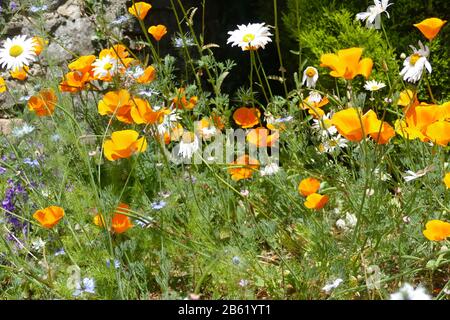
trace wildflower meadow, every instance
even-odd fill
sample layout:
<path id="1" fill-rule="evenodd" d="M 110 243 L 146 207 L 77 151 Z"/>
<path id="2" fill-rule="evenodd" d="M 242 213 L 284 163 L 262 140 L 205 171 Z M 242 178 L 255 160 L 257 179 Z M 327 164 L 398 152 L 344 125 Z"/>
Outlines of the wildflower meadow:
<path id="1" fill-rule="evenodd" d="M 137 300 L 329 300 L 447 300 L 450 296 L 450 76 L 450 30 L 448 23 L 450 8 L 447 1 L 418 1 L 413 6 L 402 0 L 337 1 L 265 0 L 263 10 L 236 10 L 246 2 L 209 0 L 85 1 L 2 0 L 0 10 L 0 299 Z"/>

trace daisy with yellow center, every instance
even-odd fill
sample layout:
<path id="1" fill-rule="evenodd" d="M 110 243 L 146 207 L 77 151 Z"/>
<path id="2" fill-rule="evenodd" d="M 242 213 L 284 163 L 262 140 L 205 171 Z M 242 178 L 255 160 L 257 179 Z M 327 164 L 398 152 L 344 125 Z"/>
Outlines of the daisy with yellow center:
<path id="1" fill-rule="evenodd" d="M 200 148 L 200 144 L 199 139 L 194 132 L 184 132 L 181 140 L 178 146 L 178 156 L 179 156 L 185 159 L 190 159 Z"/>
<path id="2" fill-rule="evenodd" d="M 403 76 L 404 81 L 415 83 L 421 79 L 423 72 L 425 67 L 430 74 L 432 71 L 431 65 L 427 59 L 430 53 L 428 46 L 424 46 L 420 40 L 419 42 L 419 50 L 412 46 L 410 46 L 413 50 L 413 54 L 406 58 L 403 63 L 404 67 L 400 73 L 401 76 Z"/>
<path id="3" fill-rule="evenodd" d="M 231 46 L 237 46 L 241 47 L 242 51 L 252 50 L 256 50 L 260 48 L 264 49 L 267 44 L 272 41 L 270 37 L 272 35 L 269 30 L 265 23 L 261 23 L 251 24 L 246 25 L 238 25 L 238 29 L 228 32 L 229 36 L 227 43 L 231 43 Z"/>
<path id="4" fill-rule="evenodd" d="M 364 88 L 368 91 L 373 91 L 371 92 L 377 91 L 385 87 L 386 86 L 384 83 L 376 81 L 377 80 L 369 80 L 371 81 L 366 81 Z"/>
<path id="5" fill-rule="evenodd" d="M 111 79 L 117 72 L 119 68 L 119 60 L 111 55 L 107 49 L 104 49 L 100 54 L 99 58 L 93 64 L 92 62 L 94 77 L 98 79 L 107 81 Z"/>
<path id="6" fill-rule="evenodd" d="M 5 42 L 0 50 L 0 66 L 10 70 L 20 69 L 28 65 L 35 60 L 36 56 L 35 49 L 35 43 L 33 39 L 29 38 L 25 35 L 21 35 L 13 38 L 8 38 Z"/>
<path id="7" fill-rule="evenodd" d="M 317 69 L 313 67 L 310 66 L 306 68 L 303 74 L 302 84 L 305 85 L 306 82 L 307 89 L 308 88 L 314 88 L 316 84 L 319 77 Z"/>

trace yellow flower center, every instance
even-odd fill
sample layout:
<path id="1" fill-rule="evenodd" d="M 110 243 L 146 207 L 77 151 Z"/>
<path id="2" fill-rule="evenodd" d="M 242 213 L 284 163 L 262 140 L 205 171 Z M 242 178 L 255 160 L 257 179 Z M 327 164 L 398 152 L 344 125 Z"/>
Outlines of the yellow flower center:
<path id="1" fill-rule="evenodd" d="M 15 57 L 15 58 L 19 56 L 23 53 L 24 50 L 23 50 L 22 46 L 18 45 L 14 45 L 10 48 L 9 52 L 10 56 Z"/>
<path id="2" fill-rule="evenodd" d="M 306 75 L 310 78 L 315 76 L 316 75 L 316 71 L 312 68 L 307 68 L 306 73 Z"/>
<path id="3" fill-rule="evenodd" d="M 373 85 L 372 87 L 371 85 L 371 91 L 375 91 L 378 90 L 378 86 L 377 85 Z"/>
<path id="4" fill-rule="evenodd" d="M 417 61 L 421 58 L 421 55 L 420 55 L 416 53 L 417 54 L 413 54 L 410 59 L 410 63 L 413 67 L 415 65 Z"/>
<path id="5" fill-rule="evenodd" d="M 248 43 L 252 42 L 255 38 L 255 35 L 253 34 L 246 34 L 245 36 L 244 34 L 243 41 L 247 43 Z"/>
<path id="6" fill-rule="evenodd" d="M 112 64 L 108 62 L 108 64 L 107 62 L 104 66 L 104 69 L 108 71 L 113 67 L 113 64 Z"/>

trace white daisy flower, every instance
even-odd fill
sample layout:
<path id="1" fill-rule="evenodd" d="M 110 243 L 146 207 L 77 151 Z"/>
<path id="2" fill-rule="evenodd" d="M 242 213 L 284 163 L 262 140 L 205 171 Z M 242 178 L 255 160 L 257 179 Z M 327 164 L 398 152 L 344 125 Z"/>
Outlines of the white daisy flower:
<path id="1" fill-rule="evenodd" d="M 276 174 L 280 169 L 279 165 L 275 162 L 269 164 L 262 169 L 260 171 L 260 175 L 263 176 L 270 176 Z"/>
<path id="2" fill-rule="evenodd" d="M 32 38 L 29 38 L 25 35 L 20 35 L 13 38 L 7 38 L 0 50 L 0 66 L 5 67 L 9 70 L 21 69 L 25 66 L 29 66 L 31 62 L 35 61 L 36 55 L 34 48 L 36 44 Z"/>
<path id="3" fill-rule="evenodd" d="M 178 146 L 179 146 L 178 155 L 183 158 L 188 159 L 192 158 L 195 152 L 199 150 L 200 146 L 199 140 L 197 136 L 194 133 L 190 132 L 185 132 Z"/>
<path id="4" fill-rule="evenodd" d="M 269 30 L 265 23 L 259 23 L 253 24 L 249 23 L 248 25 L 238 25 L 238 29 L 227 33 L 231 36 L 228 39 L 227 44 L 232 42 L 232 46 L 239 46 L 243 51 L 250 50 L 256 50 L 260 48 L 264 49 L 266 44 L 272 41 L 270 37 L 272 35 Z"/>
<path id="5" fill-rule="evenodd" d="M 318 71 L 316 68 L 309 66 L 304 70 L 302 82 L 303 86 L 306 83 L 307 88 L 314 88 L 316 85 L 317 81 L 319 77 Z"/>
<path id="6" fill-rule="evenodd" d="M 326 294 L 328 294 L 334 289 L 338 287 L 343 281 L 343 280 L 339 278 L 330 283 L 325 285 L 322 289 Z"/>
<path id="7" fill-rule="evenodd" d="M 387 86 L 382 82 L 379 82 L 375 80 L 369 80 L 371 81 L 366 81 L 364 88 L 368 91 L 373 91 L 371 92 L 377 91 Z"/>
<path id="8" fill-rule="evenodd" d="M 407 170 L 405 173 L 404 177 L 403 177 L 406 182 L 410 182 L 411 181 L 419 178 L 424 176 L 429 172 L 430 172 L 434 170 L 434 167 L 433 166 L 429 166 L 425 168 L 416 172 L 414 172 L 411 170 Z"/>
<path id="9" fill-rule="evenodd" d="M 381 15 L 384 11 L 390 19 L 389 13 L 387 12 L 387 8 L 393 3 L 389 3 L 389 0 L 374 0 L 374 6 L 369 6 L 366 12 L 357 13 L 356 18 L 357 20 L 366 21 L 366 28 L 370 28 L 381 29 Z"/>
<path id="10" fill-rule="evenodd" d="M 92 63 L 93 68 L 94 76 L 101 79 L 106 78 L 108 78 L 114 76 L 118 70 L 119 61 L 111 55 L 107 55 L 101 59 L 97 59 L 94 63 Z"/>
<path id="11" fill-rule="evenodd" d="M 428 294 L 427 294 L 424 288 L 420 286 L 415 289 L 409 284 L 405 283 L 401 289 L 397 292 L 393 294 L 390 295 L 390 300 L 430 300 L 433 298 Z"/>
<path id="12" fill-rule="evenodd" d="M 420 40 L 419 42 L 419 50 L 412 46 L 410 46 L 413 50 L 413 54 L 405 59 L 403 65 L 404 67 L 400 73 L 401 76 L 403 76 L 404 81 L 408 81 L 414 83 L 420 80 L 423 73 L 424 67 L 430 74 L 432 71 L 431 65 L 427 59 L 430 53 L 428 46 L 424 46 Z"/>
<path id="13" fill-rule="evenodd" d="M 168 133 L 173 129 L 177 127 L 178 122 L 181 118 L 178 114 L 176 110 L 172 110 L 170 114 L 165 115 L 163 121 L 157 126 L 157 130 L 160 135 L 165 135 L 163 134 Z"/>
<path id="14" fill-rule="evenodd" d="M 341 149 L 346 148 L 348 143 L 348 140 L 344 138 L 339 134 L 335 137 L 333 137 L 322 142 L 322 143 L 319 147 L 319 152 L 332 153 L 338 147 Z"/>
<path id="15" fill-rule="evenodd" d="M 322 138 L 326 138 L 327 139 L 331 136 L 335 136 L 338 132 L 336 127 L 332 125 L 331 120 L 333 114 L 334 113 L 330 112 L 329 113 L 324 115 L 321 119 L 313 119 L 313 123 L 312 128 L 315 130 L 320 132 Z"/>

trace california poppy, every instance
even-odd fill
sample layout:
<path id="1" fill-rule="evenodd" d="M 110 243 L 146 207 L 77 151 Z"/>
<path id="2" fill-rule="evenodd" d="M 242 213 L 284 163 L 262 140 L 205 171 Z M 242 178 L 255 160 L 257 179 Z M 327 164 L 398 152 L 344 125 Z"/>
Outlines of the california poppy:
<path id="1" fill-rule="evenodd" d="M 363 49 L 361 48 L 350 48 L 348 49 L 340 50 L 335 54 L 328 53 L 321 56 L 321 67 L 327 67 L 331 69 L 330 75 L 334 77 L 350 80 L 354 78 L 358 75 L 363 75 L 366 79 L 370 76 L 372 69 L 373 65 L 373 61 L 369 58 L 365 58 L 361 60 Z"/>
<path id="2" fill-rule="evenodd" d="M 246 138 L 249 143 L 257 146 L 258 147 L 271 147 L 278 141 L 279 137 L 279 135 L 278 131 L 276 131 L 272 134 L 271 135 L 269 130 L 263 127 L 259 127 L 254 129 L 253 129 L 248 133 Z"/>
<path id="3" fill-rule="evenodd" d="M 321 195 L 317 193 L 313 193 L 309 195 L 308 195 L 304 204 L 307 208 L 311 209 L 318 210 L 322 209 L 327 203 L 329 199 L 330 198 L 326 195 Z"/>
<path id="4" fill-rule="evenodd" d="M 450 236 L 450 223 L 439 220 L 431 220 L 426 223 L 426 228 L 423 232 L 424 236 L 429 240 L 434 241 L 440 241 L 444 240 L 448 237 Z"/>
<path id="5" fill-rule="evenodd" d="M 156 71 L 154 67 L 152 66 L 150 66 L 145 69 L 143 74 L 136 79 L 137 82 L 141 84 L 147 84 L 153 81 L 156 77 Z"/>
<path id="6" fill-rule="evenodd" d="M 244 179 L 247 179 L 252 177 L 254 171 L 258 169 L 259 167 L 259 161 L 255 159 L 249 157 L 249 155 L 245 155 L 240 157 L 234 162 L 230 164 L 228 171 L 231 175 L 232 180 L 237 181 Z"/>
<path id="7" fill-rule="evenodd" d="M 33 215 L 34 218 L 45 228 L 49 229 L 55 226 L 64 216 L 64 209 L 60 207 L 56 206 L 51 206 L 44 209 L 37 210 Z"/>
<path id="8" fill-rule="evenodd" d="M 198 101 L 198 97 L 197 96 L 193 96 L 188 99 L 186 97 L 184 88 L 179 88 L 176 97 L 172 100 L 177 109 L 183 109 L 192 110 L 196 105 Z"/>
<path id="9" fill-rule="evenodd" d="M 439 19 L 440 18 L 428 18 L 417 24 L 414 24 L 415 28 L 416 26 L 426 38 L 431 41 L 435 38 L 441 29 L 447 21 Z"/>
<path id="10" fill-rule="evenodd" d="M 144 152 L 147 148 L 147 142 L 145 137 L 139 138 L 139 133 L 133 130 L 125 130 L 121 131 L 117 131 L 112 133 L 111 138 L 105 141 L 103 146 L 104 150 L 104 154 L 107 159 L 111 161 L 117 160 L 121 158 L 129 158 L 134 154 L 140 152 Z"/>
<path id="11" fill-rule="evenodd" d="M 2 93 L 6 91 L 6 86 L 4 78 L 0 76 L 0 93 Z"/>
<path id="12" fill-rule="evenodd" d="M 165 34 L 167 34 L 167 28 L 163 25 L 158 25 L 156 26 L 151 26 L 148 30 L 148 31 L 153 37 L 156 41 L 160 41 Z"/>
<path id="13" fill-rule="evenodd" d="M 28 77 L 28 73 L 29 67 L 24 65 L 23 68 L 14 69 L 13 71 L 10 71 L 10 74 L 12 78 L 22 81 L 26 80 Z"/>
<path id="14" fill-rule="evenodd" d="M 150 4 L 143 2 L 137 2 L 133 4 L 128 8 L 129 13 L 136 17 L 140 20 L 143 20 L 146 16 L 148 12 L 152 7 Z"/>
<path id="15" fill-rule="evenodd" d="M 131 110 L 131 116 L 133 120 L 136 124 L 156 124 L 160 122 L 164 117 L 164 111 L 161 110 L 155 111 L 151 108 L 150 104 L 145 100 L 138 98 L 134 98 L 131 102 L 132 105 Z"/>
<path id="16" fill-rule="evenodd" d="M 57 101 L 57 97 L 52 89 L 45 89 L 40 91 L 37 95 L 31 97 L 28 101 L 28 110 L 35 112 L 39 116 L 47 116 L 53 114 Z"/>
<path id="17" fill-rule="evenodd" d="M 38 56 L 41 54 L 46 44 L 48 44 L 48 41 L 40 37 L 36 36 L 31 39 L 33 39 L 34 49 L 35 54 Z"/>
<path id="18" fill-rule="evenodd" d="M 257 108 L 249 107 L 251 108 L 245 107 L 241 107 L 234 111 L 233 116 L 234 121 L 243 128 L 249 128 L 253 127 L 259 123 L 261 114 L 259 110 Z"/>
<path id="19" fill-rule="evenodd" d="M 311 194 L 315 193 L 319 190 L 321 182 L 315 178 L 309 177 L 304 179 L 299 183 L 298 190 L 300 194 L 306 197 L 310 195 Z"/>
<path id="20" fill-rule="evenodd" d="M 125 214 L 123 213 L 127 213 L 129 212 L 129 208 L 128 204 L 120 203 L 117 208 L 116 211 L 113 216 L 112 221 L 112 230 L 116 233 L 120 234 L 125 232 L 132 227 L 133 227 L 133 225 L 129 217 Z"/>
<path id="21" fill-rule="evenodd" d="M 126 89 L 122 89 L 117 91 L 112 91 L 105 94 L 103 98 L 98 104 L 98 110 L 99 114 L 104 115 L 114 115 L 120 121 L 129 124 L 133 122 L 131 115 L 131 107 L 130 94 Z"/>
<path id="22" fill-rule="evenodd" d="M 450 172 L 446 173 L 446 174 L 443 180 L 445 184 L 447 189 L 450 189 Z"/>

